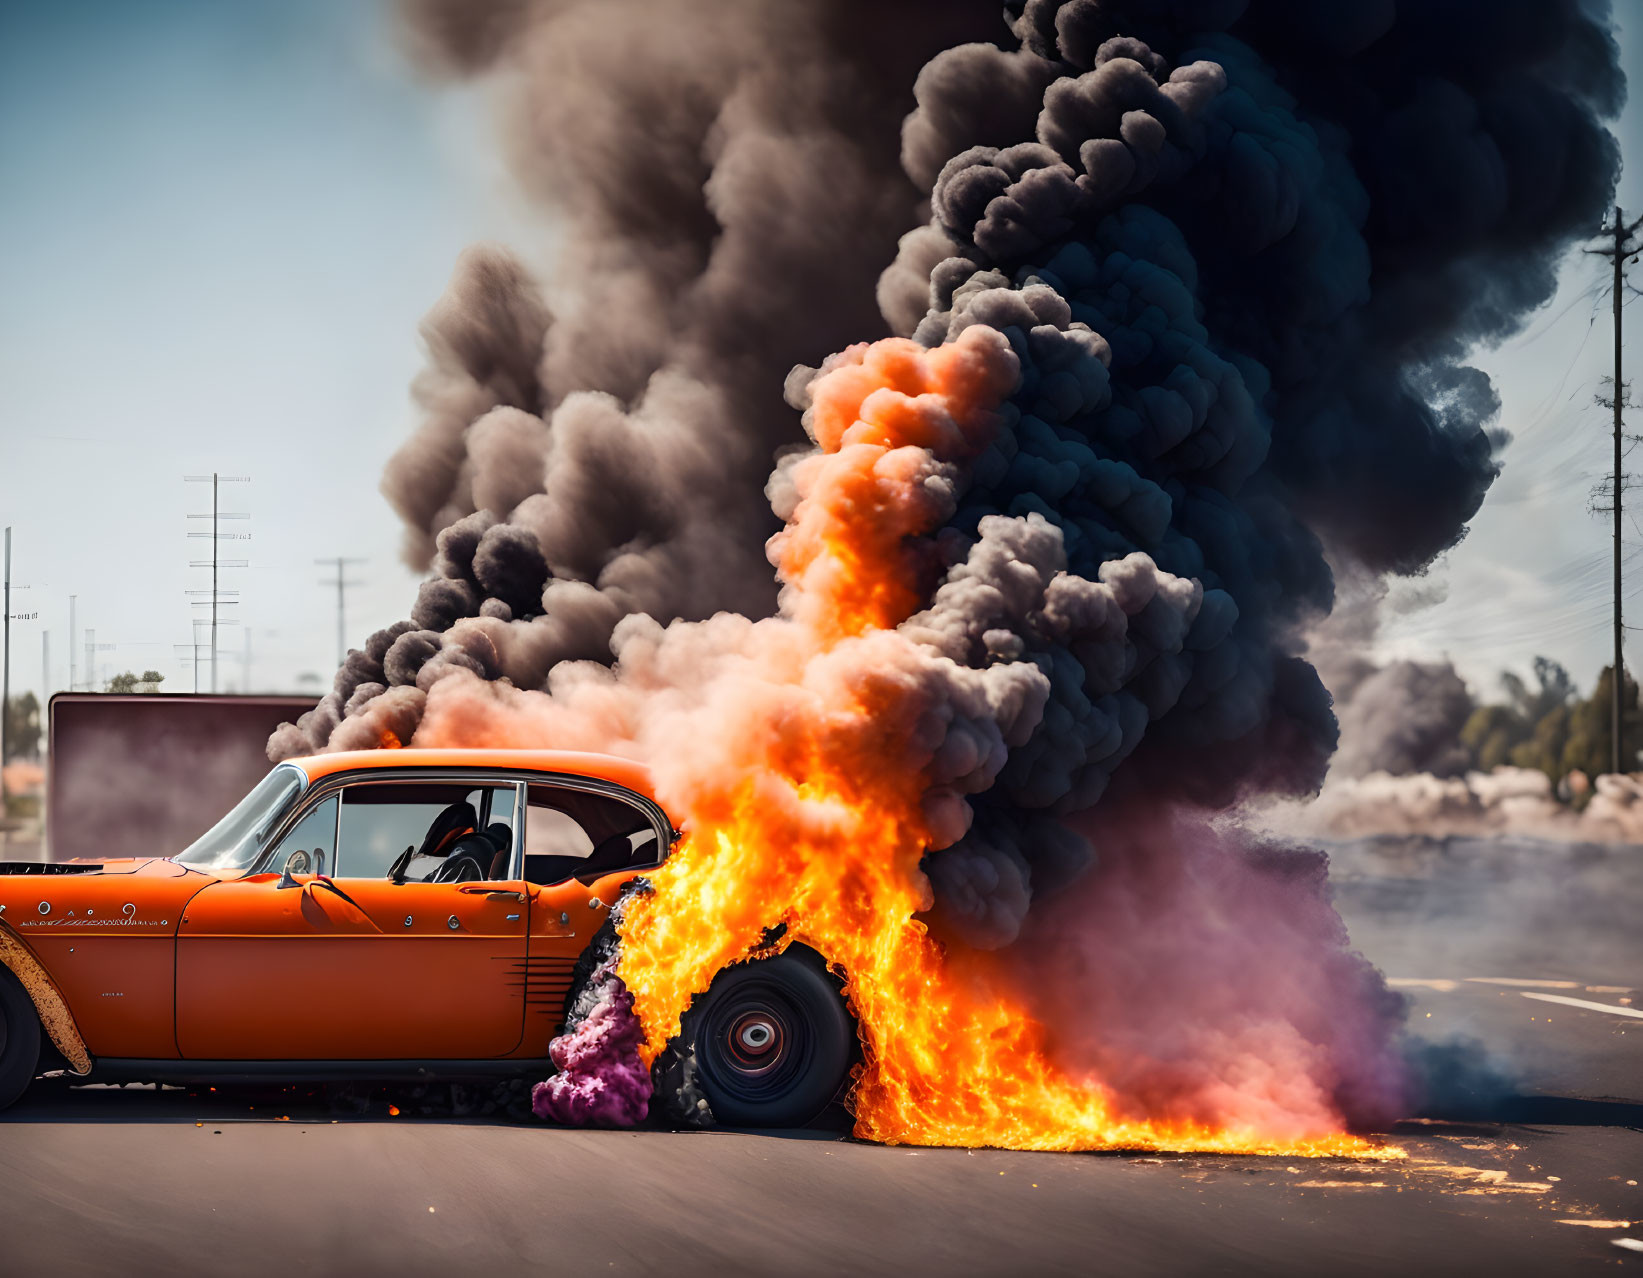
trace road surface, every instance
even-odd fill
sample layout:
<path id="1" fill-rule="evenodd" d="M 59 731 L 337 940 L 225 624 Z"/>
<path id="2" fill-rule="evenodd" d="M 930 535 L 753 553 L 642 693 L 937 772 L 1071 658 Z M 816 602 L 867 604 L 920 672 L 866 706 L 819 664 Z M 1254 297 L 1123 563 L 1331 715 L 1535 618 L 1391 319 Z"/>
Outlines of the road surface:
<path id="1" fill-rule="evenodd" d="M 1453 845 L 1355 845 L 1335 850 L 1340 901 L 1358 942 L 1412 1000 L 1411 1028 L 1434 1041 L 1470 1036 L 1520 1094 L 1436 1097 L 1435 1116 L 1407 1122 L 1389 1135 L 1409 1156 L 1396 1162 L 1023 1153 L 874 1147 L 826 1130 L 768 1135 L 731 1132 L 578 1132 L 389 1108 L 379 1092 L 356 1114 L 316 1093 L 46 1087 L 0 1124 L 0 1269 L 10 1275 L 250 1273 L 254 1274 L 802 1274 L 1559 1273 L 1603 1265 L 1643 1271 L 1643 1019 L 1629 1013 L 1643 1002 L 1643 851 L 1459 843 Z"/>

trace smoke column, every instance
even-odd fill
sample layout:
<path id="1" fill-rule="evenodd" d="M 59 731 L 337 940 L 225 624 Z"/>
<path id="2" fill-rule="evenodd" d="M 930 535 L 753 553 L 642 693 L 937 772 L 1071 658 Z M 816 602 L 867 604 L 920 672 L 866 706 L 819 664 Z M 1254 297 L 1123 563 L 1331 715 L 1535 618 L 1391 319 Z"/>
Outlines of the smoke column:
<path id="1" fill-rule="evenodd" d="M 425 324 L 431 366 L 414 388 L 425 422 L 384 477 L 414 564 L 434 567 L 409 618 L 353 652 L 322 707 L 274 736 L 269 753 L 432 741 L 596 746 L 644 758 L 692 840 L 676 860 L 700 881 L 767 881 L 791 845 L 742 842 L 786 834 L 820 865 L 867 867 L 840 833 L 884 812 L 866 919 L 811 900 L 791 931 L 846 968 L 869 1050 L 857 1126 L 883 1138 L 1039 1142 L 1055 1124 L 1102 1144 L 1131 1121 L 1297 1138 L 1396 1113 L 1395 998 L 1347 947 L 1316 855 L 1259 841 L 1210 818 L 1241 799 L 1315 789 L 1336 741 L 1335 716 L 1300 639 L 1333 605 L 1332 561 L 1357 574 L 1416 573 L 1462 536 L 1497 470 L 1496 395 L 1465 353 L 1514 331 L 1553 291 L 1558 253 L 1596 224 L 1614 189 L 1618 148 L 1604 126 L 1624 94 L 1604 11 L 1576 3 L 1027 0 L 996 33 L 962 6 L 896 6 L 884 22 L 853 5 L 413 4 L 413 29 L 447 67 L 514 73 L 511 132 L 523 173 L 569 227 L 553 308 L 512 259 L 473 250 Z M 840 928 L 898 928 L 915 915 L 937 950 L 898 950 L 951 994 L 925 1031 L 1001 1004 L 1020 1013 L 1010 1058 L 951 1064 L 959 1087 L 1010 1074 L 1044 1084 L 1016 1111 L 922 1116 L 904 1103 L 937 1081 L 895 1052 L 894 973 L 852 969 Z M 631 915 L 622 962 L 651 1053 L 733 947 L 664 965 L 653 941 L 691 913 L 683 871 L 665 872 Z M 760 750 L 712 749 L 713 775 L 682 775 L 674 743 L 726 725 L 694 699 L 711 686 Z M 845 348 L 879 327 L 863 309 L 875 276 L 881 321 L 906 340 Z M 752 793 L 789 815 L 776 829 L 747 824 Z M 821 760 L 829 784 L 807 795 L 798 764 Z M 901 677 L 893 692 L 866 677 L 862 662 Z M 809 445 L 776 402 L 781 378 Z M 888 474 L 852 468 L 876 448 Z"/>

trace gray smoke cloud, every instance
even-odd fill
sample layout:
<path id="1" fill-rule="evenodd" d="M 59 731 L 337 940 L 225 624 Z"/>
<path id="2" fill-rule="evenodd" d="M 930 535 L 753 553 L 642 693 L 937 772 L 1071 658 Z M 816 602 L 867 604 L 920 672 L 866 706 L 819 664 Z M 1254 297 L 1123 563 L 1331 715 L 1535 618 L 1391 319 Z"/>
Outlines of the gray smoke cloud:
<path id="1" fill-rule="evenodd" d="M 1332 764 L 1332 775 L 1355 777 L 1378 771 L 1399 774 L 1425 772 L 1442 778 L 1463 775 L 1471 765 L 1471 754 L 1461 742 L 1461 731 L 1475 706 L 1464 682 L 1449 663 L 1396 660 L 1376 670 L 1361 681 L 1338 711 L 1341 744 Z"/>
<path id="2" fill-rule="evenodd" d="M 410 44 L 436 73 L 501 78 L 503 131 L 514 170 L 562 231 L 551 311 L 541 287 L 506 249 L 470 248 L 422 328 L 429 363 L 412 388 L 423 423 L 389 464 L 381 487 L 406 524 L 405 561 L 438 574 L 417 599 L 416 629 L 445 634 L 464 616 L 535 622 L 497 646 L 502 672 L 520 687 L 537 687 L 563 659 L 610 660 L 610 633 L 624 615 L 698 619 L 723 609 L 764 616 L 775 607 L 775 587 L 762 545 L 777 528 L 763 490 L 776 450 L 803 442 L 780 394 L 788 368 L 885 330 L 873 304 L 874 281 L 926 195 L 900 173 L 896 137 L 919 65 L 942 47 L 995 29 L 997 8 L 987 2 L 870 4 L 863 0 L 605 0 L 403 0 Z M 499 594 L 469 561 L 464 521 L 477 514 L 530 534 L 551 577 L 532 590 L 537 564 L 505 569 L 499 542 L 481 562 L 515 589 Z M 385 680 L 379 661 L 349 661 L 323 707 L 270 744 L 275 758 L 325 747 L 360 683 Z M 426 637 L 399 646 L 388 685 L 408 686 L 432 654 Z"/>
<path id="3" fill-rule="evenodd" d="M 431 365 L 414 390 L 425 424 L 391 464 L 383 488 L 407 522 L 409 562 L 435 568 L 408 621 L 352 654 L 326 704 L 270 742 L 273 755 L 407 735 L 433 682 L 456 670 L 536 689 L 567 658 L 606 660 L 621 619 L 769 613 L 776 597 L 762 545 L 791 496 L 785 462 L 762 493 L 774 452 L 801 441 L 774 393 L 786 369 L 890 328 L 932 347 L 982 325 L 1003 333 L 1021 369 L 996 439 L 955 484 L 928 610 L 908 624 L 933 649 L 969 666 L 1030 661 L 1049 688 L 1040 720 L 1015 736 L 992 789 L 968 796 L 970 833 L 928 860 L 940 925 L 985 946 L 1013 941 L 1034 899 L 1091 861 L 1090 823 L 1064 820 L 1112 797 L 1223 804 L 1251 792 L 1314 789 L 1337 740 L 1330 696 L 1303 655 L 1305 631 L 1333 606 L 1336 561 L 1368 574 L 1417 572 L 1462 536 L 1498 468 L 1497 396 L 1466 352 L 1512 332 L 1552 293 L 1559 253 L 1597 224 L 1612 194 L 1619 154 L 1606 125 L 1624 95 L 1606 9 L 1577 1 L 1313 4 L 1298 0 L 1013 0 L 997 35 L 966 6 L 518 2 L 408 6 L 419 41 L 449 70 L 514 74 L 508 133 L 519 172 L 559 212 L 567 235 L 550 311 L 520 267 L 496 249 L 471 252 L 425 326 Z M 1375 677 L 1447 707 L 1452 689 L 1431 671 Z M 812 374 L 800 369 L 786 391 L 802 410 Z"/>
<path id="4" fill-rule="evenodd" d="M 1443 597 L 1442 587 L 1419 578 L 1398 582 L 1395 591 L 1387 578 L 1370 573 L 1337 554 L 1329 557 L 1336 584 L 1335 609 L 1307 633 L 1305 654 L 1332 696 L 1340 730 L 1340 745 L 1331 763 L 1330 777 L 1358 777 L 1377 771 L 1399 774 L 1426 772 L 1443 777 L 1460 776 L 1472 765 L 1472 755 L 1461 740 L 1462 730 L 1475 706 L 1470 690 L 1450 661 L 1376 660 L 1373 649 L 1384 617 L 1425 608 Z"/>

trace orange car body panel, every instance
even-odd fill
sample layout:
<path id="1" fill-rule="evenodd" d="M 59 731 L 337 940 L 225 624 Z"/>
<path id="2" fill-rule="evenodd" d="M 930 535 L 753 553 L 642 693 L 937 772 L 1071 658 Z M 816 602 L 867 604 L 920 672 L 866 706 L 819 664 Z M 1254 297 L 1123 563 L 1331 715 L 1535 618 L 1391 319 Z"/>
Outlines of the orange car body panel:
<path id="1" fill-rule="evenodd" d="M 173 1007 L 172 975 L 177 927 L 188 900 L 214 879 L 169 861 L 112 862 L 100 873 L 0 880 L 6 919 L 57 984 L 92 1055 L 168 1058 L 178 1055 L 172 1027 Z"/>
<path id="2" fill-rule="evenodd" d="M 95 873 L 0 876 L 0 919 L 13 928 L 59 986 L 92 1057 L 242 1061 L 542 1059 L 562 1020 L 574 965 L 626 883 L 644 870 L 620 870 L 586 885 L 574 879 L 544 887 L 517 881 L 438 885 L 344 878 L 335 881 L 348 900 L 309 875 L 282 889 L 278 875 L 205 874 L 168 860 L 111 862 Z M 646 772 L 630 761 L 573 752 L 403 749 L 329 754 L 291 761 L 314 782 L 343 773 L 393 769 L 506 771 L 610 781 L 654 802 Z"/>

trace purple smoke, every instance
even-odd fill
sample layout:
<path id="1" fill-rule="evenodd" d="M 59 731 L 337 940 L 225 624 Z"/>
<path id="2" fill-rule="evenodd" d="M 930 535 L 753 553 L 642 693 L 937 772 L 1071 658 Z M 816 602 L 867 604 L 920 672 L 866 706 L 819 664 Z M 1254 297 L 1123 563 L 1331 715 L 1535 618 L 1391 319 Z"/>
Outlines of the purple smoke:
<path id="1" fill-rule="evenodd" d="M 559 1072 L 532 1089 L 532 1108 L 537 1117 L 571 1126 L 632 1127 L 645 1118 L 653 1090 L 650 1073 L 638 1057 L 643 1034 L 633 1008 L 633 997 L 615 971 L 618 956 L 613 952 L 594 972 L 569 1021 L 566 1032 L 552 1041 L 549 1054 Z"/>

